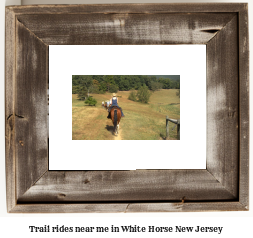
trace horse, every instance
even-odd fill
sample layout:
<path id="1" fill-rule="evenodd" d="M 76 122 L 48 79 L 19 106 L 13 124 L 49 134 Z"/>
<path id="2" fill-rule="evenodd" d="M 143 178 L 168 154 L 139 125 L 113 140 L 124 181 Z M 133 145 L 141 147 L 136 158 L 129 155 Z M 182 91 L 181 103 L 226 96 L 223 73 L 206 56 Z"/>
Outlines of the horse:
<path id="1" fill-rule="evenodd" d="M 102 108 L 103 106 L 107 111 L 109 107 L 109 101 L 105 101 L 105 103 L 103 100 L 102 104 Z"/>
<path id="2" fill-rule="evenodd" d="M 121 117 L 121 110 L 116 106 L 114 107 L 112 107 L 111 110 L 111 119 L 113 123 L 114 127 L 113 131 L 115 135 L 117 135 L 119 130 L 119 125 Z"/>

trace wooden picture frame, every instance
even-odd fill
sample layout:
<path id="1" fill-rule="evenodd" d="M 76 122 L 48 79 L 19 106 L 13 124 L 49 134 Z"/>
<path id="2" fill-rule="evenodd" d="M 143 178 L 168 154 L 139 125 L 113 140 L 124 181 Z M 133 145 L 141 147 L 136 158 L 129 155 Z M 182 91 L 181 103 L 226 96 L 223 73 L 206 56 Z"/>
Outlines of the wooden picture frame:
<path id="1" fill-rule="evenodd" d="M 5 114 L 6 126 L 6 170 L 7 192 L 7 211 L 14 213 L 33 213 L 62 212 L 66 213 L 81 212 L 146 212 L 227 211 L 247 211 L 249 203 L 249 66 L 248 7 L 246 3 L 202 3 L 198 4 L 129 4 L 107 5 L 61 5 L 15 6 L 6 7 L 6 110 Z M 48 67 L 49 45 L 72 45 L 157 44 L 206 44 L 207 66 L 207 161 L 205 170 L 147 170 L 125 171 L 48 171 L 48 141 L 47 110 Z M 157 26 L 159 29 L 160 35 L 155 34 Z"/>

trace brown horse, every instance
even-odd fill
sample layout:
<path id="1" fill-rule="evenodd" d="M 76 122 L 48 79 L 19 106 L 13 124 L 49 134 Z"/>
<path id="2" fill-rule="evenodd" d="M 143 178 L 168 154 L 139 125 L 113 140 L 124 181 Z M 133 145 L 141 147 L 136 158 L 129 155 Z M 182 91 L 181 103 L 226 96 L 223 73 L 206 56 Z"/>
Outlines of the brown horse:
<path id="1" fill-rule="evenodd" d="M 111 119 L 113 123 L 114 127 L 113 131 L 115 135 L 117 135 L 119 130 L 119 125 L 121 117 L 121 110 L 117 107 L 112 107 L 111 112 L 110 110 L 111 115 Z"/>

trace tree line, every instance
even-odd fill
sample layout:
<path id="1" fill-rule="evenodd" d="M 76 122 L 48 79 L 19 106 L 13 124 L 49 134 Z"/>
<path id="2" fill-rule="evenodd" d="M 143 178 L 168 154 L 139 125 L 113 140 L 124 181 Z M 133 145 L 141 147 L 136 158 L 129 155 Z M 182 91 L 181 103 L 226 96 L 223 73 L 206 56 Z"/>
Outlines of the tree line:
<path id="1" fill-rule="evenodd" d="M 111 93 L 119 91 L 139 90 L 142 86 L 146 86 L 149 90 L 154 91 L 161 89 L 180 89 L 180 79 L 173 79 L 156 76 L 136 75 L 72 75 L 72 94 L 78 94 L 79 99 L 84 100 L 91 93 L 100 93 L 111 92 Z"/>

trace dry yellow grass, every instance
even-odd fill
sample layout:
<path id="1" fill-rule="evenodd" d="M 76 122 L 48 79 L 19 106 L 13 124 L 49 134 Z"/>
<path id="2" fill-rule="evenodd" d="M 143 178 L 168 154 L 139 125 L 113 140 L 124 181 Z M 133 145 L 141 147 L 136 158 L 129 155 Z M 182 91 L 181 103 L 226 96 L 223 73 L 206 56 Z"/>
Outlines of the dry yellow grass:
<path id="1" fill-rule="evenodd" d="M 128 100 L 129 91 L 124 91 L 118 92 L 119 99 L 119 106 L 123 108 L 125 116 L 121 121 L 120 126 L 120 135 L 122 139 L 129 140 L 157 140 L 162 139 L 166 136 L 165 120 L 167 115 L 171 118 L 176 119 L 180 119 L 180 99 L 176 95 L 177 90 L 171 89 L 169 90 L 161 90 L 153 93 L 148 104 L 144 104 Z M 89 106 L 85 106 L 84 102 L 77 99 L 77 95 L 72 95 L 72 140 L 112 140 L 116 138 L 112 133 L 113 124 L 111 120 L 107 119 L 107 111 L 101 107 L 101 102 L 110 99 L 111 94 L 108 93 L 104 94 L 91 94 L 99 102 L 95 107 Z M 174 124 L 170 123 L 170 139 L 176 139 L 176 128 L 172 131 Z"/>

